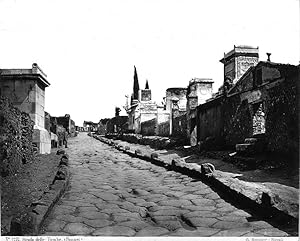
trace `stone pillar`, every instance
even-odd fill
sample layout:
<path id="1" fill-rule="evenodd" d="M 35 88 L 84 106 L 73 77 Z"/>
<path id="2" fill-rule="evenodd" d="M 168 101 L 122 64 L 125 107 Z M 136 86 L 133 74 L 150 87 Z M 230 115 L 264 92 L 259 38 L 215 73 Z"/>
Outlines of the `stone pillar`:
<path id="1" fill-rule="evenodd" d="M 187 136 L 190 141 L 190 145 L 192 146 L 196 146 L 197 144 L 197 117 L 196 119 L 197 113 L 197 106 L 206 102 L 206 100 L 212 97 L 212 86 L 213 82 L 212 79 L 206 78 L 193 78 L 189 83 L 189 85 L 187 91 L 187 108 L 186 106 L 187 114 Z"/>
<path id="2" fill-rule="evenodd" d="M 45 128 L 45 113 L 44 109 L 45 103 L 45 88 L 51 84 L 46 80 L 47 77 L 37 64 L 34 63 L 31 69 L 1 69 L 0 74 L 0 88 L 4 90 L 0 95 L 6 96 L 11 102 L 14 106 L 25 112 L 29 114 L 34 123 L 33 143 L 35 143 L 39 149 L 39 153 L 43 154 L 46 153 L 50 153 L 51 149 L 51 140 L 49 132 Z"/>

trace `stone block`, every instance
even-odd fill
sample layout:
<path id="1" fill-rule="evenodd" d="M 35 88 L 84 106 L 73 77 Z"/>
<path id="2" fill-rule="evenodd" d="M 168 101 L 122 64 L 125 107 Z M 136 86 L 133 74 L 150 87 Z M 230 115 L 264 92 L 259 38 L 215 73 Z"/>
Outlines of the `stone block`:
<path id="1" fill-rule="evenodd" d="M 256 138 L 246 138 L 244 142 L 245 143 L 249 144 L 253 144 L 257 142 L 259 140 Z"/>
<path id="2" fill-rule="evenodd" d="M 158 158 L 158 154 L 156 153 L 151 153 L 151 159 L 157 159 Z"/>
<path id="3" fill-rule="evenodd" d="M 56 180 L 65 180 L 67 179 L 68 171 L 67 167 L 65 166 L 60 166 L 59 169 L 56 174 L 55 179 Z"/>
<path id="4" fill-rule="evenodd" d="M 209 163 L 203 163 L 205 164 L 201 164 L 201 174 L 208 176 L 212 176 L 214 174 L 215 170 L 215 168 L 213 164 Z"/>
<path id="5" fill-rule="evenodd" d="M 33 136 L 33 143 L 36 143 L 37 146 L 40 154 L 49 154 L 51 151 L 51 137 L 48 131 L 47 130 L 42 128 L 35 125 L 34 127 Z"/>
<path id="6" fill-rule="evenodd" d="M 57 150 L 56 154 L 59 155 L 65 154 L 65 151 L 61 149 L 60 149 L 58 150 Z"/>
<path id="7" fill-rule="evenodd" d="M 63 165 L 68 166 L 68 159 L 62 158 L 59 163 L 59 166 Z"/>
<path id="8" fill-rule="evenodd" d="M 245 152 L 243 153 L 248 152 L 246 153 L 254 152 L 255 150 L 255 148 L 253 147 L 255 147 L 253 143 L 245 143 L 241 144 L 236 144 L 236 151 L 239 152 Z"/>
<path id="9" fill-rule="evenodd" d="M 65 153 L 64 153 L 62 157 L 61 156 L 61 160 L 64 159 L 69 159 L 69 155 Z"/>
<path id="10" fill-rule="evenodd" d="M 58 136 L 55 134 L 51 132 L 51 141 L 56 141 L 57 143 L 58 140 Z"/>

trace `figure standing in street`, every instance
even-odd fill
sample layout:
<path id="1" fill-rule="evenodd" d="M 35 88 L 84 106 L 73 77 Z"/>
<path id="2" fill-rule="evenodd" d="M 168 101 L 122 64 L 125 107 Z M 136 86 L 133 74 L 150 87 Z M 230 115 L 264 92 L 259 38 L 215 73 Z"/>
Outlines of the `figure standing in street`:
<path id="1" fill-rule="evenodd" d="M 65 148 L 67 148 L 68 134 L 65 130 L 63 139 L 63 143 L 65 146 Z"/>

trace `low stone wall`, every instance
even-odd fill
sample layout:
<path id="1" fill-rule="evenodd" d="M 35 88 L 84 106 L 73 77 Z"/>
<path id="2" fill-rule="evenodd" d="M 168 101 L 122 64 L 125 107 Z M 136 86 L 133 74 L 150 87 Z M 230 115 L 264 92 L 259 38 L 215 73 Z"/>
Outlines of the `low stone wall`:
<path id="1" fill-rule="evenodd" d="M 124 134 L 120 135 L 112 134 L 107 134 L 106 137 L 112 139 L 118 139 L 132 143 L 144 145 L 148 145 L 154 148 L 159 149 L 167 149 L 172 148 L 177 146 L 181 146 L 186 144 L 182 138 L 173 138 L 157 136 L 144 136 L 137 134 Z"/>
<path id="2" fill-rule="evenodd" d="M 168 120 L 167 122 L 159 123 L 158 125 L 157 132 L 159 133 L 156 133 L 160 136 L 169 136 L 170 130 L 170 125 Z"/>
<path id="3" fill-rule="evenodd" d="M 155 131 L 157 123 L 157 122 L 156 118 L 149 120 L 141 123 L 141 134 L 143 135 L 150 136 L 155 135 Z"/>
<path id="4" fill-rule="evenodd" d="M 18 171 L 22 164 L 32 160 L 33 156 L 33 148 L 32 144 L 33 128 L 34 124 L 30 117 L 26 112 L 22 112 L 17 108 L 15 108 L 6 98 L 2 97 L 0 99 L 0 143 L 1 175 L 5 175 L 12 174 Z"/>

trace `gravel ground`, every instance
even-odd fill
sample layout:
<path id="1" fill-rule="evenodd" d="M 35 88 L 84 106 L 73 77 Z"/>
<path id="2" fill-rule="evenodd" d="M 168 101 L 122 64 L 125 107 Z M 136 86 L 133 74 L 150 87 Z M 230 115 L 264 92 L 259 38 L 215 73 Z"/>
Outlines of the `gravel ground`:
<path id="1" fill-rule="evenodd" d="M 51 154 L 43 155 L 37 155 L 35 159 L 32 162 L 25 164 L 17 174 L 5 177 L 1 177 L 1 234 L 5 236 L 5 232 L 4 228 L 9 221 L 10 223 L 11 217 L 16 217 L 16 221 L 27 220 L 28 218 L 26 214 L 30 209 L 30 204 L 38 199 L 53 180 L 54 177 L 57 170 L 57 166 L 59 162 L 59 156 L 56 155 L 56 149 L 53 149 Z M 27 232 L 24 229 L 23 232 Z"/>

